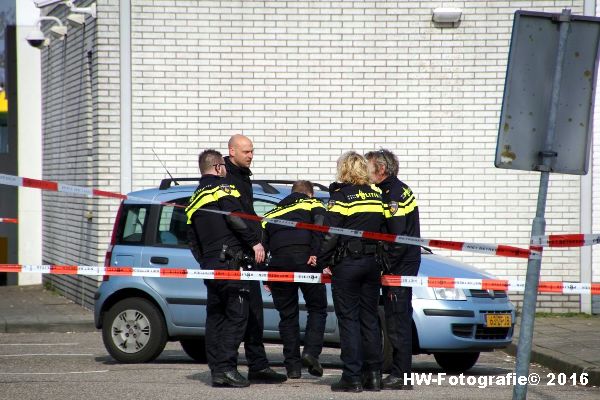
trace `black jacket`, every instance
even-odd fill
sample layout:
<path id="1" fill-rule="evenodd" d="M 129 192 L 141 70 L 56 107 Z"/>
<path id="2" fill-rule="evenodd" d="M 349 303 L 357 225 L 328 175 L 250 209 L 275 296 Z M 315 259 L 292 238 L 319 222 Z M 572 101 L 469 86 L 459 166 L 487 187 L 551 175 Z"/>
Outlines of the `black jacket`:
<path id="1" fill-rule="evenodd" d="M 263 220 L 262 225 L 264 230 L 263 241 L 266 248 L 271 254 L 272 259 L 270 264 L 276 268 L 292 263 L 297 264 L 306 262 L 310 256 L 318 254 L 320 243 L 320 235 L 313 231 L 269 223 Z M 316 224 L 323 224 L 325 208 L 319 200 L 302 193 L 292 193 L 278 203 L 274 209 L 265 214 L 266 217 Z M 291 258 L 297 259 L 298 261 L 291 260 Z M 293 257 L 289 256 L 294 253 Z"/>
<path id="2" fill-rule="evenodd" d="M 385 222 L 384 205 L 382 199 L 381 190 L 374 185 L 331 184 L 330 189 L 330 198 L 325 216 L 324 225 L 355 230 L 382 232 Z M 327 233 L 324 237 L 317 260 L 320 265 L 327 265 L 338 246 L 342 246 L 350 240 L 362 240 L 353 237 L 336 235 Z"/>
<path id="3" fill-rule="evenodd" d="M 187 224 L 191 225 L 199 246 L 201 255 L 199 262 L 212 262 L 219 258 L 224 243 L 233 251 L 242 250 L 249 252 L 252 247 L 260 242 L 260 237 L 251 230 L 242 218 L 201 211 L 205 209 L 235 212 L 241 212 L 242 208 L 239 201 L 241 194 L 235 186 L 230 184 L 223 178 L 213 175 L 206 175 L 201 178 L 198 186 L 185 210 L 188 218 Z"/>
<path id="4" fill-rule="evenodd" d="M 239 199 L 242 207 L 242 212 L 253 215 L 256 215 L 253 203 L 253 191 L 251 178 L 252 174 L 251 169 L 244 167 L 240 167 L 232 163 L 229 156 L 224 157 L 227 173 L 227 179 L 229 183 L 235 186 L 241 195 Z M 246 219 L 246 224 L 250 226 L 258 237 L 262 234 L 261 229 L 260 222 Z"/>
<path id="5" fill-rule="evenodd" d="M 419 212 L 416 199 L 411 189 L 404 183 L 394 176 L 390 176 L 378 184 L 383 193 L 383 198 L 386 205 L 386 222 L 387 232 L 392 234 L 415 237 L 420 237 L 420 227 Z M 420 246 L 400 244 L 391 244 L 389 254 L 392 274 L 417 276 L 421 256 L 421 250 Z"/>

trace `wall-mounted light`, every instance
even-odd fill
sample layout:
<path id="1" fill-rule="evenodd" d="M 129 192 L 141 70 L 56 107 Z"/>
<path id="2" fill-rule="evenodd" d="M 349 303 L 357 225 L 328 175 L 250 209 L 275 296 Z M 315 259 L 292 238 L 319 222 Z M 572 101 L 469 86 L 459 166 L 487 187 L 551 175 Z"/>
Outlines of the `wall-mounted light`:
<path id="1" fill-rule="evenodd" d="M 33 0 L 33 1 L 37 8 L 42 8 L 51 5 L 59 3 L 65 1 L 63 0 Z"/>
<path id="2" fill-rule="evenodd" d="M 85 15 L 81 14 L 72 13 L 67 16 L 67 22 L 72 26 L 77 27 L 81 26 L 85 24 Z"/>
<path id="3" fill-rule="evenodd" d="M 76 26 L 81 26 L 85 24 L 86 15 L 90 15 L 94 20 L 96 17 L 96 5 L 95 3 L 88 7 L 77 8 L 71 1 L 64 2 L 70 9 L 71 13 L 67 16 L 67 20 L 71 25 Z"/>
<path id="4" fill-rule="evenodd" d="M 437 8 L 432 10 L 432 21 L 438 25 L 442 27 L 447 26 L 452 27 L 456 27 L 459 23 L 461 19 L 462 13 L 462 9 L 456 8 Z"/>
<path id="5" fill-rule="evenodd" d="M 65 1 L 64 5 L 66 5 L 70 8 L 71 14 L 66 18 L 71 20 L 71 16 L 78 15 L 83 15 L 81 16 L 90 15 L 94 20 L 97 16 L 96 7 L 95 3 L 88 7 L 79 7 L 81 8 L 76 7 L 72 1 Z"/>
<path id="6" fill-rule="evenodd" d="M 67 21 L 73 26 L 80 26 L 85 24 L 85 16 L 90 15 L 94 20 L 97 16 L 96 5 L 95 3 L 88 7 L 76 7 L 73 0 L 34 0 L 35 5 L 39 8 L 45 7 L 51 5 L 62 4 L 70 8 L 70 13 L 67 17 Z"/>
<path id="7" fill-rule="evenodd" d="M 50 30 L 51 34 L 57 38 L 63 40 L 67 33 L 67 28 L 58 18 L 51 16 L 45 16 L 39 18 L 36 23 L 36 28 L 27 35 L 26 39 L 31 46 L 36 48 L 40 48 L 49 45 L 49 39 L 45 37 L 44 33 L 40 30 L 41 23 L 44 21 L 51 21 L 57 24 L 51 27 Z"/>

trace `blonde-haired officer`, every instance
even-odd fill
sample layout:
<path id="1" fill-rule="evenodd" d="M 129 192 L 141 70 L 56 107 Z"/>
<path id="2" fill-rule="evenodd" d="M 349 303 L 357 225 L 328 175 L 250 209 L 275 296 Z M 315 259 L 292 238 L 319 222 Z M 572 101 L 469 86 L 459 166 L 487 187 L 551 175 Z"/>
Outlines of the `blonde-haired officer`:
<path id="1" fill-rule="evenodd" d="M 344 364 L 342 378 L 331 386 L 332 391 L 359 392 L 363 390 L 379 391 L 381 386 L 381 340 L 378 319 L 378 306 L 380 291 L 380 269 L 376 261 L 377 244 L 372 241 L 346 236 L 326 234 L 317 261 L 321 265 L 331 267 L 332 277 L 332 294 L 340 332 L 341 359 Z M 325 216 L 324 225 L 357 230 L 380 232 L 385 222 L 381 190 L 369 183 L 367 163 L 364 157 L 355 152 L 347 152 L 338 159 L 337 168 L 337 181 L 330 186 L 330 199 Z"/>

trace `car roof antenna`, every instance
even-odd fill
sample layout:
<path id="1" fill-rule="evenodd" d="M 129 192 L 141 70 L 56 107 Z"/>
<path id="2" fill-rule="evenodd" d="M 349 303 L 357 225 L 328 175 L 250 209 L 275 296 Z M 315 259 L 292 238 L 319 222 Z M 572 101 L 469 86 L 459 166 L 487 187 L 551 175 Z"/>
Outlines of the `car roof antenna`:
<path id="1" fill-rule="evenodd" d="M 166 167 L 166 165 L 160 159 L 155 152 L 153 148 L 151 150 L 157 159 L 161 164 L 166 171 L 172 181 L 175 185 L 179 185 L 179 184 L 171 174 Z"/>

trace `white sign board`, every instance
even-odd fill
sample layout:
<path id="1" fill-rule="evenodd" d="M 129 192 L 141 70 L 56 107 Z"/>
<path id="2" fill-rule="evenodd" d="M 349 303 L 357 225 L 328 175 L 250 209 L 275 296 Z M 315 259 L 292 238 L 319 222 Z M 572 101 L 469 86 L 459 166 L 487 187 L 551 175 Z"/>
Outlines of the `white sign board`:
<path id="1" fill-rule="evenodd" d="M 514 20 L 496 152 L 495 165 L 500 168 L 535 171 L 543 161 L 540 152 L 547 150 L 557 153 L 550 167 L 550 172 L 582 175 L 587 173 L 592 133 L 591 127 L 594 93 L 598 62 L 598 46 L 600 35 L 600 18 L 577 16 L 571 16 L 562 69 L 554 142 L 550 149 L 546 149 L 546 139 L 549 126 L 549 117 L 553 85 L 558 53 L 559 31 L 558 14 L 523 11 L 516 11 Z"/>

